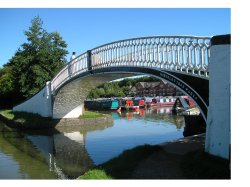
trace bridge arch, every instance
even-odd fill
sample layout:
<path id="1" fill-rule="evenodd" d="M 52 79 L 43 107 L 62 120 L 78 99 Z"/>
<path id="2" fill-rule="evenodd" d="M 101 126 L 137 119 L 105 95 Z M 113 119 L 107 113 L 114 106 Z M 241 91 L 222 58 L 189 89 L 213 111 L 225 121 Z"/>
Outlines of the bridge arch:
<path id="1" fill-rule="evenodd" d="M 46 117 L 53 116 L 53 108 L 61 92 L 66 93 L 64 89 L 76 82 L 92 76 L 99 76 L 99 80 L 108 75 L 112 78 L 112 74 L 121 76 L 123 73 L 134 74 L 138 73 L 157 77 L 166 80 L 182 90 L 186 94 L 193 98 L 201 110 L 203 118 L 207 121 L 206 140 L 206 151 L 215 155 L 220 155 L 224 158 L 229 158 L 230 144 L 230 66 L 231 60 L 230 56 L 231 52 L 230 48 L 231 44 L 231 35 L 213 36 L 211 43 L 211 37 L 179 36 L 156 36 L 135 38 L 114 42 L 97 47 L 82 54 L 67 64 L 51 81 L 47 82 L 45 87 L 38 93 L 30 99 L 21 104 L 14 107 L 13 111 L 22 111 L 36 113 Z M 207 112 L 208 104 L 210 104 L 208 113 L 209 115 L 207 120 Z M 209 77 L 209 68 L 211 72 L 211 80 Z M 210 91 L 209 103 L 207 99 Z M 211 59 L 210 56 L 210 46 L 211 48 Z M 222 147 L 223 153 L 221 152 Z"/>
<path id="2" fill-rule="evenodd" d="M 45 87 L 38 93 L 30 99 L 23 103 L 13 108 L 14 111 L 23 111 L 37 113 L 43 116 L 57 118 L 70 118 L 74 112 L 81 112 L 82 108 L 80 101 L 83 103 L 84 97 L 88 89 L 96 87 L 101 83 L 124 77 L 141 74 L 157 77 L 174 85 L 188 95 L 194 100 L 201 110 L 202 116 L 206 121 L 208 102 L 208 86 L 209 74 L 208 70 L 210 55 L 210 37 L 182 36 L 151 36 L 122 40 L 99 46 L 80 55 L 68 63 L 51 81 L 47 82 Z M 74 88 L 76 92 L 71 92 Z"/>
<path id="3" fill-rule="evenodd" d="M 67 81 L 58 89 L 54 96 L 53 103 L 53 118 L 61 118 L 71 116 L 70 112 L 76 112 L 76 116 L 77 115 L 82 112 L 83 102 L 86 97 L 91 90 L 96 87 L 106 82 L 114 80 L 120 78 L 133 76 L 138 75 L 146 75 L 155 77 L 160 79 L 173 85 L 192 98 L 199 108 L 205 121 L 207 116 L 208 98 L 208 79 L 202 79 L 198 77 L 194 77 L 189 75 L 184 75 L 177 73 L 167 71 L 163 71 L 158 69 L 135 67 L 105 67 L 107 68 L 96 69 L 91 72 L 79 74 L 74 80 L 71 79 Z"/>

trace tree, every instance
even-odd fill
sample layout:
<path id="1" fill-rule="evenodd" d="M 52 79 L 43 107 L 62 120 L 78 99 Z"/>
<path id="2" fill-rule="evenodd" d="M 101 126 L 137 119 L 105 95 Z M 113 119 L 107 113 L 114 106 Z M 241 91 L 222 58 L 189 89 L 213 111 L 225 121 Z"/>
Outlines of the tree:
<path id="1" fill-rule="evenodd" d="M 99 86 L 99 87 L 92 90 L 91 91 L 87 97 L 93 99 L 103 97 L 120 97 L 129 96 L 133 96 L 135 95 L 131 95 L 130 90 L 136 83 L 141 82 L 156 82 L 161 81 L 158 79 L 153 77 L 143 76 L 144 77 L 130 78 L 126 78 L 120 81 L 115 82 L 111 82 L 105 83 Z"/>
<path id="2" fill-rule="evenodd" d="M 19 48 L 15 55 L 9 62 L 12 67 L 12 72 L 15 78 L 14 83 L 18 85 L 18 89 L 21 95 L 23 95 L 25 98 L 30 97 L 38 92 L 44 86 L 46 82 L 52 79 L 56 74 L 65 64 L 67 62 L 65 57 L 69 53 L 66 49 L 67 45 L 58 32 L 49 33 L 42 27 L 43 23 L 39 17 L 36 17 L 32 20 L 32 24 L 28 31 L 25 31 L 25 35 L 27 36 L 27 42 L 21 45 L 21 49 Z"/>
<path id="3" fill-rule="evenodd" d="M 7 66 L 4 66 L 4 68 L 0 70 L 0 108 L 3 108 L 10 107 L 13 99 L 14 97 L 14 89 L 13 78 L 11 72 L 11 67 Z"/>
<path id="4" fill-rule="evenodd" d="M 97 87 L 96 92 L 99 98 L 100 97 L 104 97 L 105 95 L 105 90 L 102 88 L 98 88 Z"/>
<path id="5" fill-rule="evenodd" d="M 65 56 L 69 53 L 66 49 L 67 45 L 58 32 L 54 32 L 48 33 L 43 27 L 43 22 L 40 17 L 36 16 L 31 22 L 31 25 L 28 30 L 24 32 L 27 38 L 27 42 L 23 43 L 18 49 L 14 55 L 9 61 L 3 68 L 0 72 L 0 92 L 1 90 L 0 99 L 0 105 L 2 102 L 2 100 L 8 98 L 10 103 L 14 105 L 36 94 L 39 90 L 45 86 L 46 82 L 51 80 L 65 64 L 67 61 Z M 13 94 L 15 98 L 11 97 Z"/>

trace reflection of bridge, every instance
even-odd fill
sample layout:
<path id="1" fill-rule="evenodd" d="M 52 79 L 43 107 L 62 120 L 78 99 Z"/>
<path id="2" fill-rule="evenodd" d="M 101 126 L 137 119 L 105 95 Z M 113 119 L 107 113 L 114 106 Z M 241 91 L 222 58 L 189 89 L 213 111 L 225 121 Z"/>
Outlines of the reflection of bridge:
<path id="1" fill-rule="evenodd" d="M 97 124 L 82 126 L 60 126 L 55 129 L 20 132 L 13 131 L 5 126 L 0 124 L 0 150 L 8 155 L 12 155 L 15 162 L 17 162 L 20 167 L 20 173 L 26 178 L 35 179 L 44 178 L 42 179 L 59 178 L 63 179 L 67 178 L 74 179 L 81 175 L 94 166 L 94 163 L 87 150 L 85 145 L 87 133 L 94 131 L 103 130 L 114 125 L 112 124 Z M 21 142 L 20 137 L 22 137 Z"/>
<path id="2" fill-rule="evenodd" d="M 174 36 L 157 36 L 136 38 L 118 41 L 100 46 L 84 53 L 69 63 L 55 76 L 51 82 L 47 82 L 46 86 L 36 95 L 27 101 L 15 107 L 13 111 L 23 111 L 37 113 L 43 116 L 50 116 L 54 118 L 68 118 L 77 117 L 82 114 L 83 106 L 83 102 L 90 90 L 105 82 L 128 76 L 137 75 L 147 75 L 156 77 L 161 79 L 167 81 L 177 87 L 192 98 L 199 108 L 203 117 L 209 125 L 207 132 L 206 149 L 214 154 L 229 158 L 230 130 L 230 47 L 230 35 L 223 36 L 214 36 L 210 41 L 210 37 Z M 210 102 L 209 111 L 208 113 L 208 106 Z"/>

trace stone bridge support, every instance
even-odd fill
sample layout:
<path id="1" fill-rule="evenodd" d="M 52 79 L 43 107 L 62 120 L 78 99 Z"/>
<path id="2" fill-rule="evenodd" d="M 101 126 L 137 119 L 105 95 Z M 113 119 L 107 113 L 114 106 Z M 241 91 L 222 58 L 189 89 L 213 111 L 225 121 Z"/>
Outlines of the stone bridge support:
<path id="1" fill-rule="evenodd" d="M 209 85 L 209 102 L 207 123 L 205 151 L 213 155 L 219 156 L 223 158 L 229 159 L 230 155 L 231 136 L 230 119 L 230 97 L 231 93 L 230 89 L 231 81 L 230 69 L 231 63 L 231 52 L 230 35 L 224 35 L 222 36 L 216 36 L 212 38 L 211 43 L 211 54 L 209 68 L 209 78 L 210 76 Z"/>

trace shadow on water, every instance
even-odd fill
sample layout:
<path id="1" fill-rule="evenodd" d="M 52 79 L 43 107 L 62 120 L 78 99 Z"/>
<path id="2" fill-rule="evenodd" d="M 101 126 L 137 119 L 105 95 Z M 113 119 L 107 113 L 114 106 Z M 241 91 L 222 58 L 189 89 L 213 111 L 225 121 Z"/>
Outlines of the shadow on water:
<path id="1" fill-rule="evenodd" d="M 198 134 L 201 134 L 206 132 L 206 123 L 201 115 L 186 115 L 188 116 L 184 116 L 185 121 L 185 125 L 183 133 L 184 138 L 185 137 L 190 136 Z"/>

